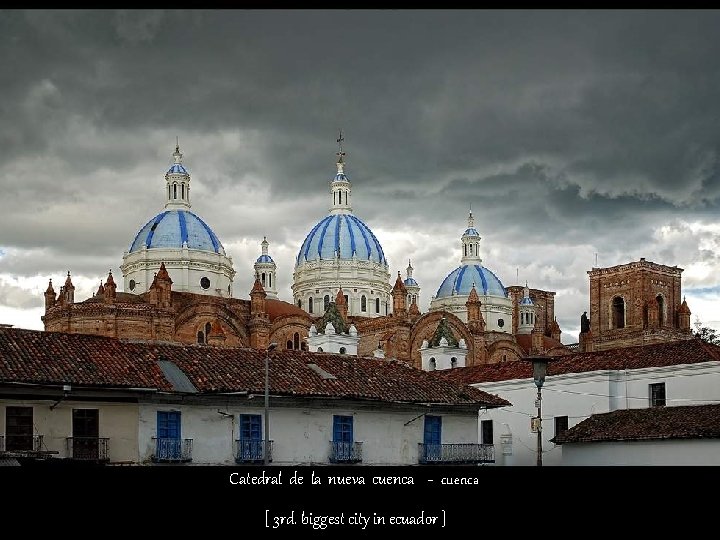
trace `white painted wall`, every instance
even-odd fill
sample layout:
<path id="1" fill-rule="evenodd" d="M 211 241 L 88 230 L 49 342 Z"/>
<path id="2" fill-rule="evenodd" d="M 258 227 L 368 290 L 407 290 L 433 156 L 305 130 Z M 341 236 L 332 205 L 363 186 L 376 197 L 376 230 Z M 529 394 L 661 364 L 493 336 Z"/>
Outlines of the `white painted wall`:
<path id="1" fill-rule="evenodd" d="M 552 376 L 547 378 L 542 389 L 543 465 L 562 465 L 565 445 L 555 445 L 549 441 L 554 437 L 554 416 L 568 416 L 568 427 L 572 427 L 593 414 L 628 408 L 645 408 L 649 406 L 649 384 L 665 382 L 667 406 L 716 403 L 720 398 L 720 362 L 701 363 L 621 371 L 608 370 Z M 494 427 L 497 465 L 537 465 L 537 434 L 531 432 L 530 419 L 538 414 L 534 405 L 537 394 L 537 389 L 532 379 L 528 379 L 472 384 L 477 388 L 504 398 L 511 402 L 513 406 L 480 411 L 480 420 L 493 419 Z M 505 439 L 513 447 L 508 453 L 508 446 L 501 447 L 501 437 L 503 433 L 512 436 Z"/>
<path id="2" fill-rule="evenodd" d="M 423 442 L 424 420 L 419 411 L 393 412 L 378 410 L 355 410 L 348 408 L 323 409 L 322 408 L 270 408 L 270 437 L 273 442 L 273 465 L 327 464 L 333 432 L 333 414 L 352 415 L 355 441 L 363 442 L 363 465 L 414 465 L 418 463 L 418 443 Z M 141 460 L 149 460 L 153 452 L 153 438 L 156 434 L 157 410 L 176 410 L 181 412 L 181 438 L 193 438 L 193 464 L 234 464 L 233 443 L 239 436 L 238 428 L 239 414 L 263 414 L 262 399 L 258 399 L 258 405 L 223 409 L 230 417 L 219 414 L 217 406 L 191 405 L 168 406 L 152 404 L 141 405 L 139 419 L 139 443 Z M 476 415 L 442 414 L 442 443 L 477 443 L 477 419 Z"/>
<path id="3" fill-rule="evenodd" d="M 660 440 L 590 443 L 576 443 L 563 445 L 563 465 L 576 466 L 596 465 L 603 466 L 720 466 L 720 439 L 689 439 L 687 440 Z"/>

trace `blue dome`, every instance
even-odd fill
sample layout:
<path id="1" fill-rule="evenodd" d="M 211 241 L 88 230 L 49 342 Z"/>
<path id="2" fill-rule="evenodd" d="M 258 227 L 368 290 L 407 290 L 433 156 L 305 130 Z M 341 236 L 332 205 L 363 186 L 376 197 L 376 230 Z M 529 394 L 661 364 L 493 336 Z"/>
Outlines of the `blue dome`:
<path id="1" fill-rule="evenodd" d="M 258 263 L 272 263 L 274 262 L 272 258 L 268 255 L 262 255 L 255 261 Z"/>
<path id="2" fill-rule="evenodd" d="M 414 278 L 410 277 L 411 278 L 406 278 L 404 281 L 404 285 L 407 286 L 419 286 L 417 282 Z"/>
<path id="3" fill-rule="evenodd" d="M 468 295 L 474 284 L 478 293 L 482 295 L 490 295 L 508 297 L 505 289 L 500 281 L 493 272 L 480 265 L 463 265 L 452 271 L 445 279 L 438 290 L 436 296 L 438 298 L 451 296 L 454 289 L 456 295 Z"/>
<path id="4" fill-rule="evenodd" d="M 195 214 L 186 210 L 168 210 L 160 213 L 143 226 L 136 236 L 130 247 L 130 252 L 140 251 L 143 246 L 149 248 L 181 248 L 186 241 L 189 249 L 212 251 L 219 253 L 223 248 L 215 233 Z"/>
<path id="5" fill-rule="evenodd" d="M 463 236 L 480 236 L 479 232 L 474 228 L 469 228 L 464 231 Z"/>
<path id="6" fill-rule="evenodd" d="M 313 260 L 317 257 L 326 260 L 334 258 L 337 250 L 341 259 L 352 259 L 354 253 L 359 260 L 369 260 L 381 264 L 387 264 L 381 245 L 368 227 L 359 219 L 351 214 L 337 214 L 327 216 L 315 225 L 304 241 L 297 257 L 297 264 L 306 260 Z"/>
<path id="7" fill-rule="evenodd" d="M 172 165 L 169 169 L 167 173 L 170 174 L 189 174 L 188 172 L 183 165 L 177 163 Z"/>
<path id="8" fill-rule="evenodd" d="M 534 305 L 533 301 L 528 297 L 523 297 L 520 302 L 520 305 Z"/>

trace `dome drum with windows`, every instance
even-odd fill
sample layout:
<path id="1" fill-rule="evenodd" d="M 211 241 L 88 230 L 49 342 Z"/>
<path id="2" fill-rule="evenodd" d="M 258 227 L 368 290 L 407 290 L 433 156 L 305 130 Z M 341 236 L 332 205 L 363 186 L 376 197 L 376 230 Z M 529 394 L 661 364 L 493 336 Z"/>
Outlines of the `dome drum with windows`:
<path id="1" fill-rule="evenodd" d="M 165 209 L 146 223 L 135 236 L 128 250 L 124 254 L 121 269 L 123 274 L 125 291 L 137 294 L 147 292 L 155 275 L 163 262 L 173 282 L 173 290 L 177 291 L 228 297 L 232 296 L 232 282 L 235 273 L 231 258 L 227 256 L 221 242 L 211 228 L 198 216 L 190 210 L 190 174 L 183 164 L 178 144 L 173 155 L 174 162 L 165 174 L 166 186 L 166 198 Z"/>

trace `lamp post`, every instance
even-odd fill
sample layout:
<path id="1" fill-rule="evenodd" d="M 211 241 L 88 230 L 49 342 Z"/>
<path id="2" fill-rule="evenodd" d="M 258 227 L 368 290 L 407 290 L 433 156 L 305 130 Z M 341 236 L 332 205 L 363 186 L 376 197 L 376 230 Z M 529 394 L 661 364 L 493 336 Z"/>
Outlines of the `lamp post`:
<path id="1" fill-rule="evenodd" d="M 533 377 L 537 390 L 536 406 L 537 408 L 537 466 L 543 466 L 542 451 L 542 395 L 541 391 L 547 372 L 547 368 L 550 358 L 543 356 L 531 356 L 526 359 L 532 362 L 533 368 Z"/>
<path id="2" fill-rule="evenodd" d="M 264 391 L 265 389 L 264 400 L 264 435 L 263 456 L 264 466 L 269 465 L 269 356 L 270 352 L 277 347 L 277 343 L 274 342 L 269 344 L 266 350 L 265 361 L 265 384 Z"/>

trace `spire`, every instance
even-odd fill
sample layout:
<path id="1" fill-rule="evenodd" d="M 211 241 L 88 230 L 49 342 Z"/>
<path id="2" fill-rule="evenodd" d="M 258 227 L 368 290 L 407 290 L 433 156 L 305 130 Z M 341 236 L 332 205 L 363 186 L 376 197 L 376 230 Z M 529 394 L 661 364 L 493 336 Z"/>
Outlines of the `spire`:
<path id="1" fill-rule="evenodd" d="M 339 146 L 339 150 L 336 154 L 338 157 L 337 166 L 338 164 L 338 173 L 343 173 L 342 166 L 344 163 L 344 159 L 345 153 L 343 150 L 343 146 L 344 138 L 342 133 L 342 129 L 339 129 L 339 136 L 336 142 L 337 142 Z"/>
<path id="2" fill-rule="evenodd" d="M 170 281 L 172 284 L 172 281 L 163 262 L 161 262 L 161 265 L 159 270 L 155 277 L 156 277 L 157 280 L 161 280 Z"/>
<path id="3" fill-rule="evenodd" d="M 408 266 L 406 270 L 407 272 L 407 278 L 411 278 L 413 277 L 412 274 L 413 270 L 414 270 L 411 264 L 411 263 L 410 259 L 408 262 Z"/>
<path id="4" fill-rule="evenodd" d="M 267 241 L 266 237 L 265 235 L 261 244 L 262 251 L 262 255 L 268 255 L 268 250 L 269 244 Z"/>
<path id="5" fill-rule="evenodd" d="M 50 277 L 48 287 L 45 292 L 49 294 L 54 294 L 55 292 L 52 285 L 52 280 Z"/>
<path id="6" fill-rule="evenodd" d="M 474 220 L 472 212 L 471 204 L 470 202 L 470 207 L 468 219 L 468 227 L 469 229 L 473 229 L 474 227 Z"/>
<path id="7" fill-rule="evenodd" d="M 180 138 L 176 137 L 176 143 L 175 152 L 173 153 L 174 163 L 179 165 L 180 163 L 181 165 L 183 155 L 180 151 L 179 146 L 179 139 Z"/>

